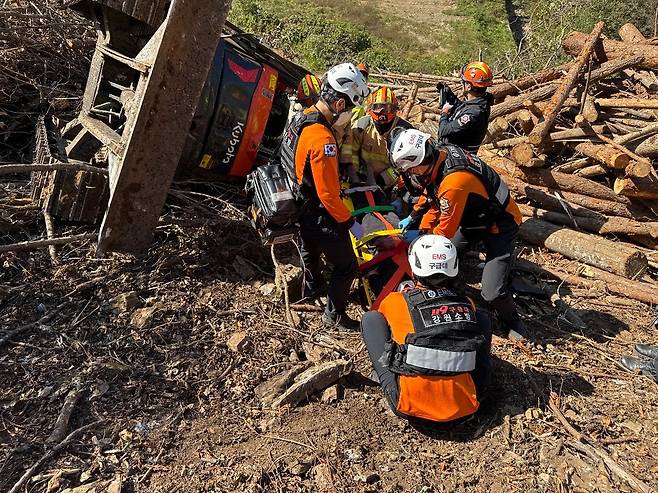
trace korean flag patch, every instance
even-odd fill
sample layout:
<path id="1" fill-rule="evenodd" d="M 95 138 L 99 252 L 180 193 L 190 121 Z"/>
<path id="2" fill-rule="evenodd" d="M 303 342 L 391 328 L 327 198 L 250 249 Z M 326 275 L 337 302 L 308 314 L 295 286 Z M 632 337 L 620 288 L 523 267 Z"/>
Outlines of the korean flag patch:
<path id="1" fill-rule="evenodd" d="M 336 157 L 337 155 L 337 148 L 336 144 L 325 144 L 324 147 L 324 153 L 326 157 Z"/>

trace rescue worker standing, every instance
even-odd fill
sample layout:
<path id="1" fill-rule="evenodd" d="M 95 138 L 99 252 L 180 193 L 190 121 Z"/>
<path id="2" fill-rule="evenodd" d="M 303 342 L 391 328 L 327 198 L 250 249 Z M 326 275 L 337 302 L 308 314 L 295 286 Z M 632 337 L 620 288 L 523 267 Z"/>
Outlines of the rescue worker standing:
<path id="1" fill-rule="evenodd" d="M 358 324 L 345 313 L 351 284 L 357 272 L 357 262 L 351 243 L 349 232 L 354 223 L 349 211 L 341 201 L 336 140 L 332 132 L 332 125 L 345 119 L 349 121 L 351 109 L 364 101 L 368 94 L 367 82 L 352 64 L 340 64 L 329 70 L 321 88 L 319 101 L 313 106 L 295 116 L 285 132 L 281 149 L 282 163 L 290 169 L 294 169 L 301 193 L 305 200 L 300 217 L 301 255 L 304 263 L 307 294 L 316 295 L 323 291 L 324 283 L 320 266 L 320 258 L 322 254 L 333 267 L 327 291 L 327 303 L 322 319 L 324 325 L 350 330 L 358 329 Z"/>
<path id="2" fill-rule="evenodd" d="M 463 67 L 461 76 L 465 100 L 460 101 L 448 87 L 441 83 L 436 85 L 442 98 L 443 105 L 440 118 L 438 134 L 439 139 L 442 143 L 455 145 L 475 154 L 486 135 L 490 113 L 494 100 L 493 96 L 486 92 L 486 88 L 493 85 L 493 74 L 490 67 L 485 62 L 472 62 Z"/>
<path id="3" fill-rule="evenodd" d="M 352 126 L 345 143 L 345 148 L 341 153 L 341 160 L 348 158 L 348 175 L 352 183 L 365 183 L 369 185 L 378 185 L 384 190 L 390 189 L 397 183 L 398 179 L 397 173 L 391 165 L 389 157 L 389 143 L 388 138 L 392 128 L 401 127 L 407 129 L 412 127 L 410 123 L 397 116 L 398 106 L 398 101 L 393 91 L 387 86 L 383 86 L 369 95 L 366 107 L 367 115 L 357 120 Z"/>
<path id="4" fill-rule="evenodd" d="M 414 277 L 414 286 L 399 292 L 390 293 L 382 302 L 378 310 L 366 313 L 362 320 L 362 334 L 372 363 L 390 406 L 396 414 L 402 417 L 441 422 L 452 421 L 475 413 L 479 407 L 482 393 L 490 377 L 491 326 L 487 317 L 476 311 L 472 301 L 456 292 L 453 285 L 458 273 L 458 255 L 452 242 L 443 236 L 426 235 L 414 240 L 409 249 L 409 261 Z"/>
<path id="5" fill-rule="evenodd" d="M 321 85 L 321 81 L 316 76 L 308 73 L 299 83 L 297 89 L 296 98 L 290 106 L 288 117 L 288 124 L 292 121 L 293 117 L 298 113 L 314 105 L 319 99 Z"/>
<path id="6" fill-rule="evenodd" d="M 339 159 L 341 175 L 346 174 L 348 170 L 347 166 L 351 163 L 351 151 L 348 142 L 350 135 L 351 127 L 361 118 L 366 115 L 366 112 L 363 103 L 352 108 L 351 113 L 350 120 L 342 122 L 339 124 L 334 124 L 333 128 L 339 150 Z M 367 84 L 369 76 L 369 67 L 367 63 L 358 63 L 355 68 L 362 74 Z"/>
<path id="7" fill-rule="evenodd" d="M 513 339 L 524 339 L 525 329 L 508 289 L 508 277 L 512 262 L 514 249 L 521 219 L 521 214 L 506 185 L 497 173 L 477 157 L 453 145 L 437 146 L 429 134 L 413 129 L 394 132 L 391 154 L 392 162 L 400 173 L 405 173 L 417 189 L 424 190 L 423 194 L 410 215 L 401 221 L 399 227 L 406 231 L 406 238 L 411 239 L 420 232 L 427 232 L 448 237 L 461 252 L 481 241 L 484 245 L 486 260 L 482 276 L 481 289 L 482 297 L 495 310 L 507 336 Z"/>

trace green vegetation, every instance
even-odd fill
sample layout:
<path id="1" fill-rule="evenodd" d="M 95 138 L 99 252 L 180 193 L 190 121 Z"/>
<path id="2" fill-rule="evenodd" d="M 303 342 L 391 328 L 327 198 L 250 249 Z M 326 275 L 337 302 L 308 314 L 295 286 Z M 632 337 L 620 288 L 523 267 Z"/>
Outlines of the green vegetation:
<path id="1" fill-rule="evenodd" d="M 516 9 L 523 16 L 526 30 L 524 50 L 518 53 L 509 27 L 505 0 L 440 0 L 429 2 L 423 7 L 401 0 L 397 9 L 382 8 L 383 3 L 375 0 L 317 0 L 313 2 L 302 0 L 234 0 L 229 18 L 237 25 L 260 36 L 268 43 L 313 71 L 321 72 L 338 61 L 365 61 L 378 69 L 406 72 L 448 73 L 480 55 L 498 71 L 510 76 L 539 69 L 546 65 L 557 63 L 564 59 L 560 45 L 563 36 L 573 30 L 589 32 L 596 21 L 605 20 L 607 34 L 615 38 L 618 27 L 627 22 L 633 22 L 648 35 L 653 35 L 654 2 L 646 0 L 514 0 Z"/>
<path id="2" fill-rule="evenodd" d="M 571 31 L 591 32 L 594 24 L 602 19 L 605 23 L 604 33 L 613 38 L 618 38 L 617 30 L 625 23 L 632 22 L 648 36 L 653 36 L 653 23 L 656 6 L 655 2 L 644 0 L 563 0 L 559 1 L 539 0 L 522 0 L 521 6 L 527 19 L 526 24 L 528 28 L 527 51 L 520 59 L 526 63 L 516 68 L 525 71 L 530 71 L 541 68 L 547 64 L 567 60 L 561 49 L 561 39 Z"/>
<path id="3" fill-rule="evenodd" d="M 229 19 L 244 29 L 262 36 L 265 41 L 284 52 L 312 70 L 321 71 L 339 61 L 365 61 L 379 69 L 407 72 L 411 71 L 445 73 L 478 56 L 480 50 L 487 61 L 498 57 L 514 46 L 506 21 L 504 6 L 499 0 L 458 0 L 455 10 L 447 12 L 435 12 L 437 20 L 447 15 L 461 15 L 438 30 L 431 19 L 425 19 L 426 24 L 401 17 L 394 12 L 382 9 L 378 2 L 349 2 L 342 0 L 321 0 L 313 4 L 299 0 L 234 0 Z M 436 28 L 430 33 L 429 27 Z"/>

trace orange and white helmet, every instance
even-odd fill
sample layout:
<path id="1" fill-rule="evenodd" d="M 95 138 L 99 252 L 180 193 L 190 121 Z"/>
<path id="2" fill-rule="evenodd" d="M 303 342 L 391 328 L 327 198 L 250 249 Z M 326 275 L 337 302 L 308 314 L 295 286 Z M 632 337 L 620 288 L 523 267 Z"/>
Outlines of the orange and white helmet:
<path id="1" fill-rule="evenodd" d="M 482 88 L 493 86 L 493 73 L 489 65 L 484 62 L 477 61 L 469 63 L 463 67 L 461 77 L 463 81 L 470 83 L 473 87 Z"/>
<path id="2" fill-rule="evenodd" d="M 297 100 L 303 107 L 309 107 L 316 103 L 320 97 L 321 81 L 314 75 L 308 74 L 298 83 L 297 94 Z"/>
<path id="3" fill-rule="evenodd" d="M 367 112 L 375 123 L 384 124 L 392 122 L 395 119 L 398 108 L 398 101 L 393 91 L 387 86 L 383 86 L 371 93 L 367 101 Z"/>

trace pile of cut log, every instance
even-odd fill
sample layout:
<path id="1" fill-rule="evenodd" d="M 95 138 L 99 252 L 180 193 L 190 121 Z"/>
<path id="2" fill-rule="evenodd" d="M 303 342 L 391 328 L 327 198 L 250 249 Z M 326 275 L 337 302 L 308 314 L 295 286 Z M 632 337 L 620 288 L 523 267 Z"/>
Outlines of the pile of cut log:
<path id="1" fill-rule="evenodd" d="M 543 247 L 625 279 L 639 279 L 655 261 L 658 248 L 658 176 L 655 169 L 658 155 L 658 38 L 646 39 L 633 24 L 626 24 L 618 31 L 622 41 L 603 39 L 603 23 L 598 23 L 590 34 L 575 32 L 563 39 L 563 48 L 573 61 L 510 81 L 496 81 L 490 90 L 495 99 L 487 135 L 479 156 L 500 173 L 519 203 L 525 220 L 520 235 L 525 242 Z M 420 129 L 436 135 L 441 108 L 438 91 L 433 87 L 438 81 L 459 90 L 459 79 L 421 74 L 398 75 L 385 72 L 377 76 L 394 83 L 401 100 L 401 113 Z M 658 288 L 652 283 L 646 285 L 647 301 L 658 303 Z"/>

